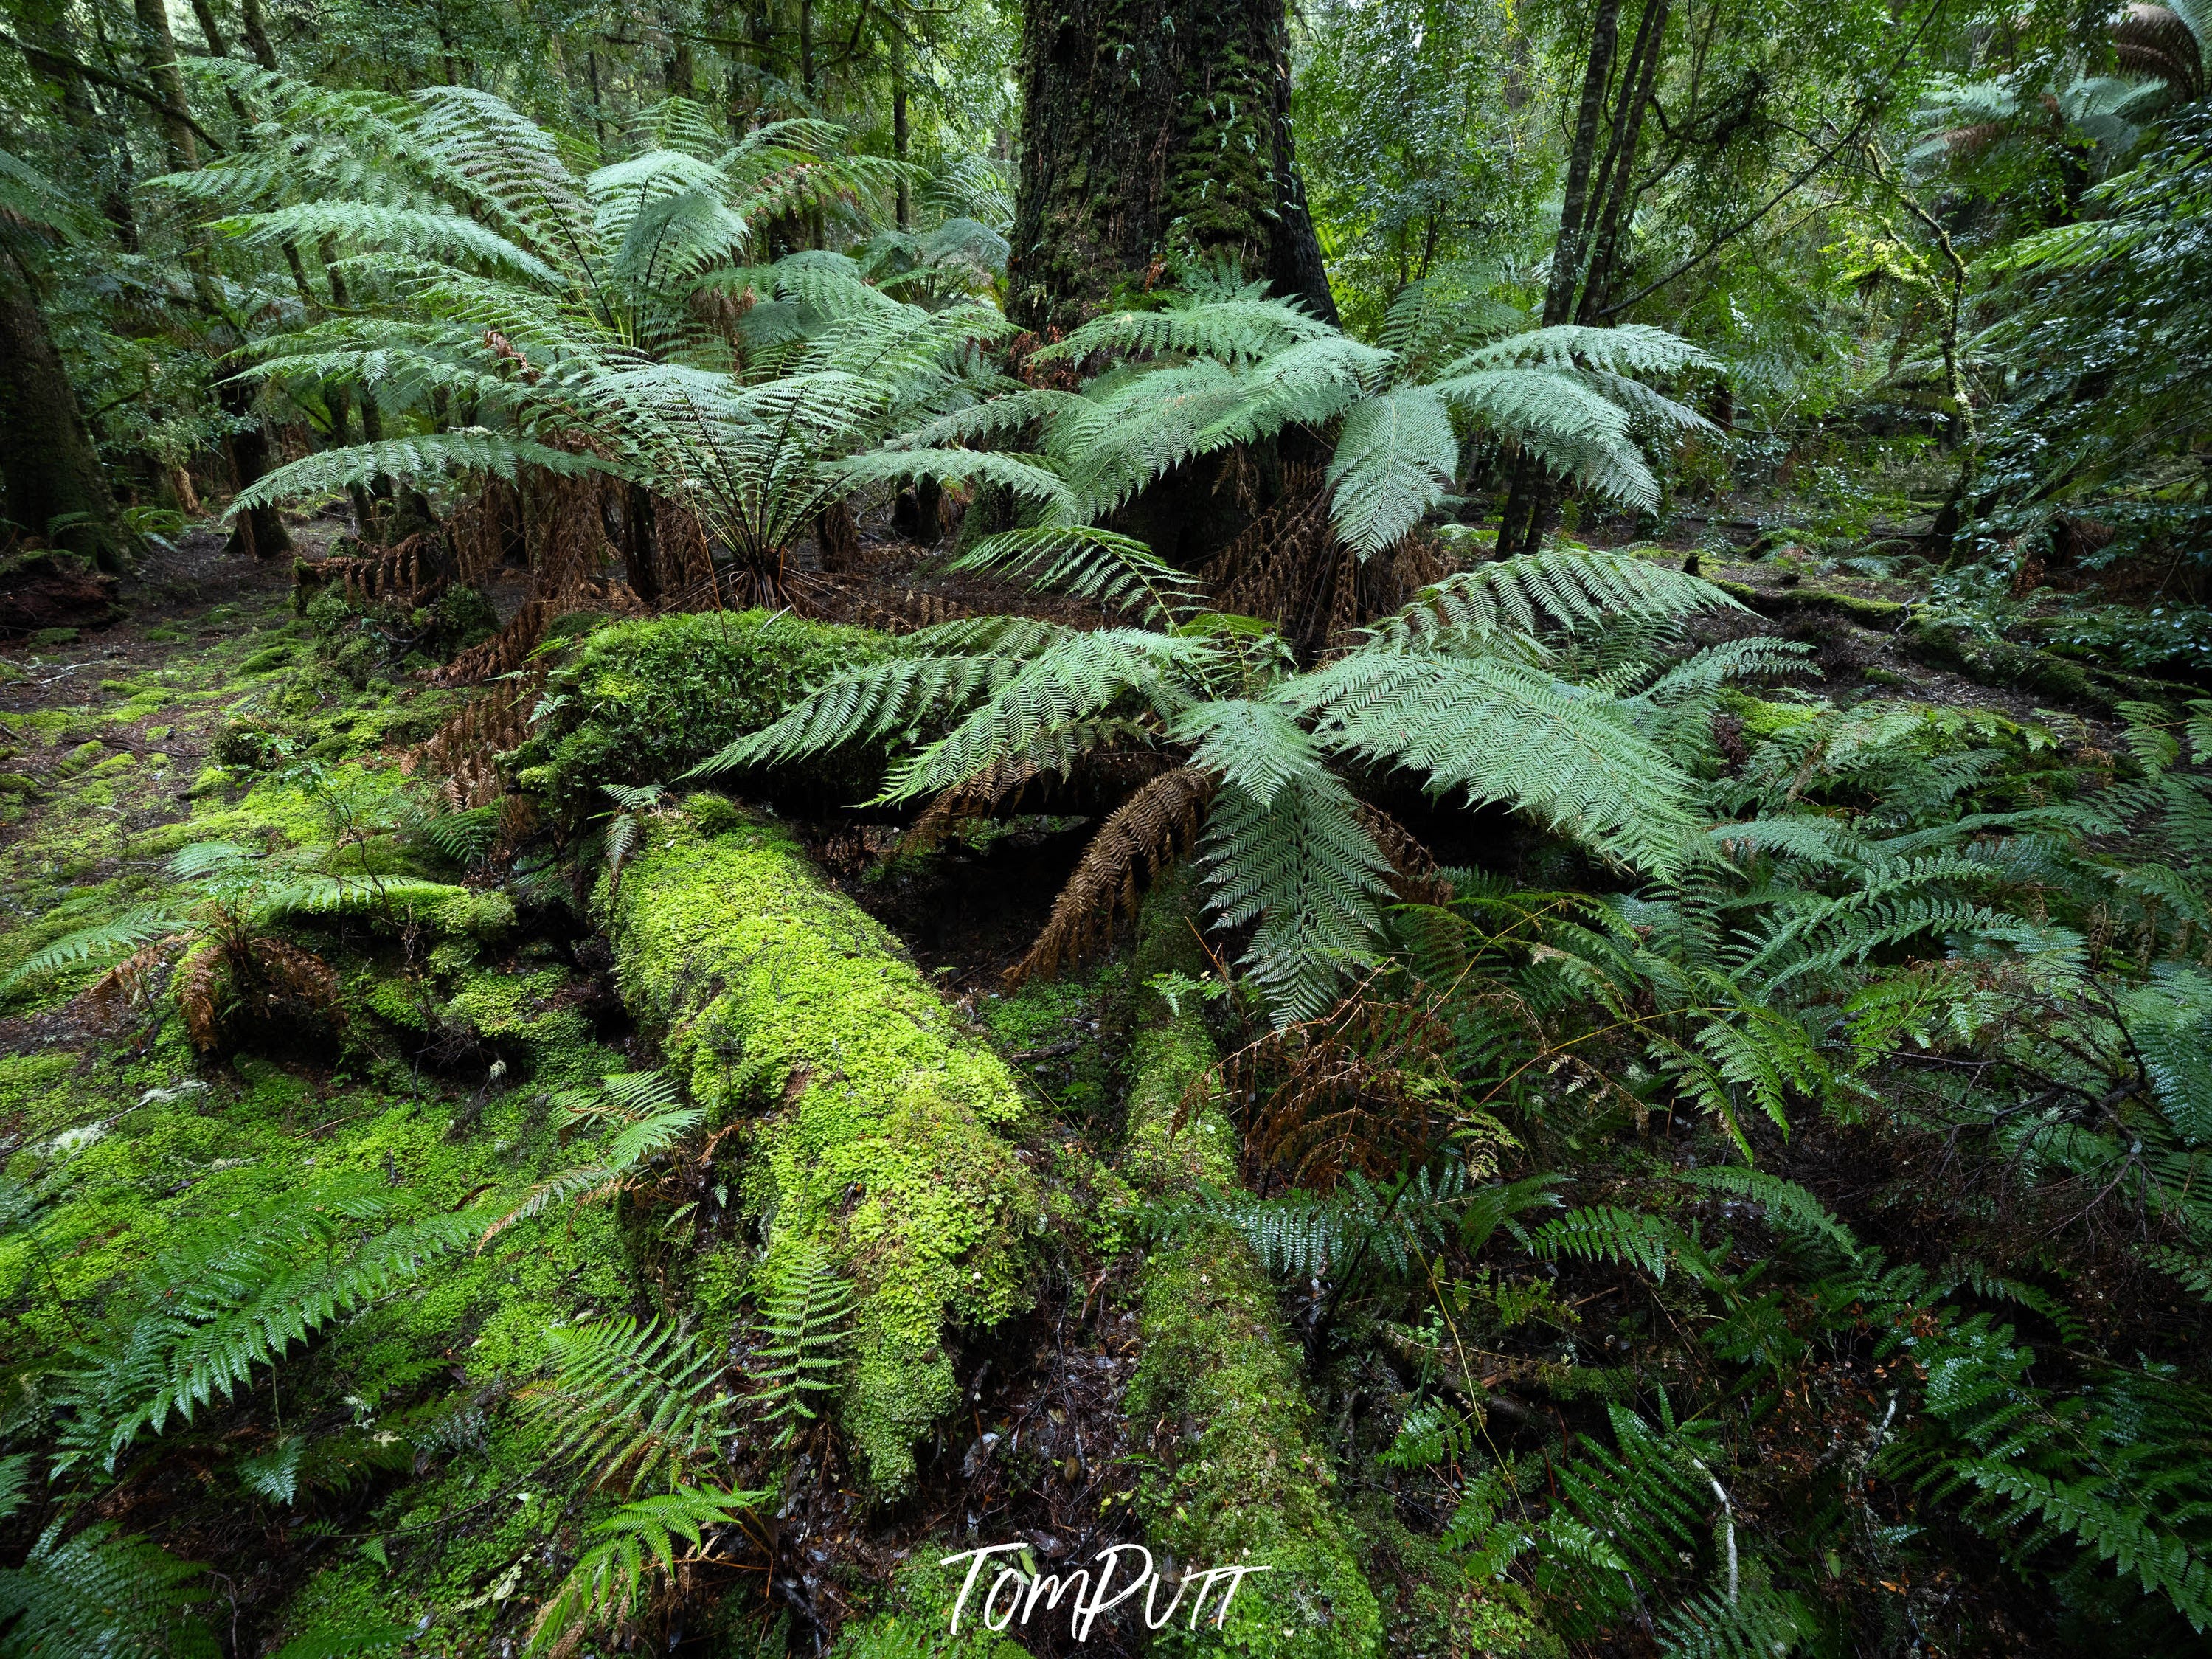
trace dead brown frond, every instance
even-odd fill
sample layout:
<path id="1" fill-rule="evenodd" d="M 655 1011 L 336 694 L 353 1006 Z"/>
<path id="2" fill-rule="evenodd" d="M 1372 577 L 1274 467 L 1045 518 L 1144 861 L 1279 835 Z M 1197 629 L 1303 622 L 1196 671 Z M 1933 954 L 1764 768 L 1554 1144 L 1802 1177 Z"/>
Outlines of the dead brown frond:
<path id="1" fill-rule="evenodd" d="M 302 580 L 340 584 L 349 600 L 359 607 L 387 601 L 407 605 L 426 602 L 445 588 L 445 577 L 440 568 L 440 534 L 434 531 L 418 532 L 388 547 L 327 558 L 305 568 Z"/>
<path id="2" fill-rule="evenodd" d="M 1358 808 L 1362 823 L 1391 866 L 1390 885 L 1401 903 L 1437 905 L 1449 903 L 1454 895 L 1452 884 L 1442 876 L 1433 854 L 1414 836 L 1380 808 L 1364 803 Z"/>
<path id="3" fill-rule="evenodd" d="M 1008 981 L 1018 984 L 1034 975 L 1050 977 L 1102 947 L 1109 939 L 1117 916 L 1134 914 L 1142 895 L 1138 866 L 1144 866 L 1143 883 L 1147 885 L 1188 851 L 1197 837 L 1217 783 L 1209 774 L 1181 767 L 1149 781 L 1104 821 L 1057 898 L 1047 923 L 1023 959 L 1007 972 Z"/>
<path id="4" fill-rule="evenodd" d="M 514 483 L 495 478 L 449 515 L 445 529 L 458 583 L 470 586 L 482 586 L 511 555 L 520 556 L 525 548 L 520 498 Z"/>
<path id="5" fill-rule="evenodd" d="M 221 1039 L 221 994 L 226 975 L 227 961 L 222 951 L 210 947 L 192 956 L 185 963 L 177 992 L 179 1005 L 184 1018 L 188 1037 L 195 1048 L 204 1052 L 216 1048 Z"/>
<path id="6" fill-rule="evenodd" d="M 543 669 L 513 682 L 501 683 L 466 703 L 408 758 L 407 769 L 431 776 L 439 799 L 448 811 L 461 811 L 487 805 L 501 797 L 505 787 L 496 771 L 495 756 L 520 745 L 528 733 L 527 716 L 544 684 Z"/>
<path id="7" fill-rule="evenodd" d="M 665 606 L 673 596 L 696 592 L 710 604 L 714 599 L 714 569 L 708 539 L 696 515 L 682 504 L 666 496 L 653 496 L 653 531 L 658 583 Z M 696 603 L 678 608 L 701 608 Z"/>
<path id="8" fill-rule="evenodd" d="M 82 994 L 88 1009 L 94 1018 L 104 1023 L 117 1020 L 128 1014 L 146 1012 L 153 1007 L 167 977 L 179 939 L 173 936 L 145 945 L 109 969 Z"/>
<path id="9" fill-rule="evenodd" d="M 860 549 L 858 528 L 850 507 L 843 497 L 835 497 L 816 515 L 815 532 L 821 571 L 830 574 L 850 571 L 860 562 Z"/>
<path id="10" fill-rule="evenodd" d="M 970 781 L 944 792 L 920 815 L 900 843 L 898 852 L 904 856 L 930 851 L 963 824 L 980 817 L 1000 816 L 1012 810 L 1027 787 L 1041 775 L 1034 765 L 1021 762 L 995 763 Z"/>
<path id="11" fill-rule="evenodd" d="M 1260 1185 L 1291 1184 L 1328 1189 L 1349 1170 L 1380 1178 L 1432 1150 L 1460 1115 L 1453 1076 L 1454 1028 L 1443 1016 L 1441 999 L 1414 981 L 1407 995 L 1385 995 L 1379 975 L 1370 978 L 1325 1016 L 1267 1034 L 1194 1083 L 1178 1113 L 1178 1128 L 1218 1091 L 1242 1124 L 1245 1155 Z"/>

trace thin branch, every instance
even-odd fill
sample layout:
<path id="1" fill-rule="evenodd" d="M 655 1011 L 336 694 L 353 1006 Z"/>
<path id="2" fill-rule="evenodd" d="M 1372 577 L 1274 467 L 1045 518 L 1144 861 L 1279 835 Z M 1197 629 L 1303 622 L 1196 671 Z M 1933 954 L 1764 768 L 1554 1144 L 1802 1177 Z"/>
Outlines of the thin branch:
<path id="1" fill-rule="evenodd" d="M 62 53 L 32 44 L 0 29 L 0 44 L 14 46 L 27 59 L 64 74 L 78 76 L 122 93 L 145 104 L 168 118 L 181 122 L 215 153 L 227 153 L 228 147 L 196 121 L 191 115 L 150 88 L 101 71 Z"/>

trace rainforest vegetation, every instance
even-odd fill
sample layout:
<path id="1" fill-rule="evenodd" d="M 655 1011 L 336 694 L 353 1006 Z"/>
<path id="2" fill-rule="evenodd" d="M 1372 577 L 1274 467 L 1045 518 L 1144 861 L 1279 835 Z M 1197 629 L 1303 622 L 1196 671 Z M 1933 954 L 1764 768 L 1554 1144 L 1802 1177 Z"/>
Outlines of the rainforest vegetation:
<path id="1" fill-rule="evenodd" d="M 1411 1659 L 2175 1654 L 2212 1650 L 2212 19 L 2203 0 L 129 0 L 0 1 L 0 1656 L 277 1656 Z"/>

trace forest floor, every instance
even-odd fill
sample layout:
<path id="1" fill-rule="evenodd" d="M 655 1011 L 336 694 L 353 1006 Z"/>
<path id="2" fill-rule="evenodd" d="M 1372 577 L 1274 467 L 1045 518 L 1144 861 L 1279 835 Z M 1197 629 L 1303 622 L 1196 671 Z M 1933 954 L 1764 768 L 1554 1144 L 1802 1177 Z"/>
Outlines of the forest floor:
<path id="1" fill-rule="evenodd" d="M 305 1170 L 344 1168 L 449 1207 L 544 1176 L 562 1161 L 543 1108 L 548 1091 L 653 1062 L 606 981 L 604 951 L 578 923 L 537 921 L 500 938 L 360 941 L 359 993 L 394 1022 L 419 1021 L 412 1048 L 344 1055 L 313 1036 L 211 1065 L 143 1025 L 95 1018 L 80 999 L 0 1017 L 0 1160 L 34 1144 L 101 1143 L 52 1303 L 0 1342 L 63 1346 L 119 1274 L 210 1218 L 276 1204 Z M 228 557 L 209 528 L 146 562 L 125 594 L 128 619 L 75 638 L 0 647 L 0 968 L 87 921 L 163 899 L 165 860 L 189 841 L 228 840 L 272 851 L 329 836 L 316 799 L 244 762 L 254 746 L 337 769 L 380 812 L 412 787 L 398 769 L 456 700 L 416 678 L 339 678 L 291 600 L 291 562 Z M 555 1530 L 573 1539 L 588 1498 L 532 1490 L 543 1434 L 485 1415 L 533 1371 L 544 1326 L 630 1302 L 615 1269 L 623 1249 L 599 1211 L 526 1254 L 471 1257 L 414 1297 L 405 1334 L 336 1340 L 314 1410 L 333 1423 L 415 1409 L 430 1380 L 457 1389 L 426 1434 L 479 1454 L 404 1486 L 372 1475 L 306 1534 L 255 1504 L 209 1501 L 187 1470 L 167 1464 L 111 1490 L 98 1511 L 137 1529 L 161 1524 L 178 1551 L 222 1567 L 231 1619 L 266 1632 L 333 1612 L 432 1620 L 507 1639 L 551 1579 L 537 1503 L 564 1503 Z M 801 1628 L 831 1626 L 870 1577 L 933 1534 L 1015 1536 L 1086 1550 L 1137 1483 L 1133 1429 L 1118 1405 L 1141 1352 L 1126 1259 L 957 1356 L 964 1404 L 923 1452 L 918 1496 L 888 1525 L 861 1526 L 849 1483 L 829 1480 L 766 1525 L 728 1572 L 761 1575 Z M 917 962 L 1049 1107 L 1027 1159 L 1100 1163 L 1124 1080 L 1126 971 L 1115 963 L 1086 979 L 1006 996 L 999 975 L 1032 936 L 1082 846 L 1079 825 L 1025 819 L 921 859 L 891 858 L 896 832 L 835 819 L 795 826 L 830 877 L 902 937 Z M 1705 556 L 1705 570 L 1749 607 L 1701 623 L 1706 640 L 1764 633 L 1806 641 L 1821 673 L 1803 689 L 1840 702 L 1879 696 L 2062 726 L 2075 745 L 2109 741 L 2111 696 L 2006 684 L 2007 666 L 1980 661 L 1978 678 L 1935 665 L 1914 635 L 1913 582 Z M 1053 1447 L 1072 1421 L 1067 1480 L 1046 1482 L 1013 1456 L 1027 1436 Z M 728 1285 L 702 1266 L 693 1287 L 703 1318 L 731 1316 Z M 327 551 L 336 523 L 296 525 L 300 557 Z M 211 1434 L 258 1435 L 236 1409 L 209 1419 Z"/>

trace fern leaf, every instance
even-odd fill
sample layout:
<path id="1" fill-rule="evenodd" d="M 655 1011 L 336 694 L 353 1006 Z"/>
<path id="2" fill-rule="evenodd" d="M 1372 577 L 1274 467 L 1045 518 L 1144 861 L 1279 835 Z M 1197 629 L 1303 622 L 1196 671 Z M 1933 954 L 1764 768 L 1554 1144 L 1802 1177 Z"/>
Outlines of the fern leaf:
<path id="1" fill-rule="evenodd" d="M 757 1379 L 762 1385 L 754 1401 L 763 1425 L 783 1425 L 776 1443 L 787 1445 L 803 1421 L 817 1418 L 807 1397 L 832 1390 L 843 1344 L 849 1335 L 852 1286 L 837 1275 L 824 1253 L 817 1249 L 791 1261 L 781 1272 L 774 1291 L 760 1315 Z"/>

